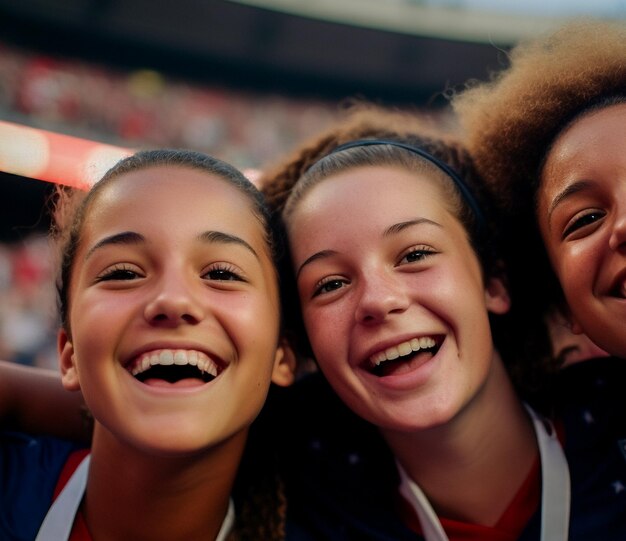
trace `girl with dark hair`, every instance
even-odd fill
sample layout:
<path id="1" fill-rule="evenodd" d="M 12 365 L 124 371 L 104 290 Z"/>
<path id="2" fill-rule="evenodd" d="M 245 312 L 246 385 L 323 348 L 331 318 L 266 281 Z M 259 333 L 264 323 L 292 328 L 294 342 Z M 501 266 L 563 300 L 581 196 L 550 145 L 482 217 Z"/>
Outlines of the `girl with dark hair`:
<path id="1" fill-rule="evenodd" d="M 143 151 L 118 163 L 75 207 L 62 196 L 57 215 L 62 257 L 59 290 L 62 324 L 58 340 L 63 385 L 69 390 L 80 390 L 94 419 L 92 449 L 73 451 L 73 445 L 44 438 L 4 435 L 1 448 L 3 478 L 0 530 L 2 539 L 34 539 L 56 541 L 67 539 L 219 539 L 282 539 L 284 535 L 284 502 L 269 461 L 255 464 L 256 473 L 244 456 L 251 425 L 264 403 L 271 382 L 287 386 L 293 379 L 293 359 L 279 339 L 280 305 L 268 217 L 261 195 L 236 169 L 214 158 L 190 151 Z M 253 461 L 268 456 L 252 450 Z M 47 511 L 53 490 L 56 498 Z"/>
<path id="2" fill-rule="evenodd" d="M 508 68 L 496 74 L 491 81 L 474 84 L 454 100 L 467 143 L 479 170 L 499 198 L 509 219 L 502 226 L 510 239 L 512 268 L 525 277 L 534 290 L 529 296 L 544 312 L 547 306 L 561 304 L 569 313 L 573 330 L 587 335 L 603 349 L 622 358 L 626 357 L 626 262 L 624 246 L 626 158 L 626 24 L 619 22 L 582 21 L 569 24 L 550 35 L 521 44 L 512 51 Z"/>

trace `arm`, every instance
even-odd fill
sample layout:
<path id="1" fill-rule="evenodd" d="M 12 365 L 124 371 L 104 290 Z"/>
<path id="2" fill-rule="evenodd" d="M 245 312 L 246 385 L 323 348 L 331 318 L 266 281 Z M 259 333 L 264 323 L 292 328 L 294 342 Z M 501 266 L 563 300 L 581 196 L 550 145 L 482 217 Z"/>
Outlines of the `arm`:
<path id="1" fill-rule="evenodd" d="M 0 427 L 36 434 L 45 434 L 63 438 L 88 442 L 91 436 L 91 428 L 81 394 L 66 391 L 61 384 L 60 376 L 57 372 L 18 365 L 10 362 L 0 361 Z"/>

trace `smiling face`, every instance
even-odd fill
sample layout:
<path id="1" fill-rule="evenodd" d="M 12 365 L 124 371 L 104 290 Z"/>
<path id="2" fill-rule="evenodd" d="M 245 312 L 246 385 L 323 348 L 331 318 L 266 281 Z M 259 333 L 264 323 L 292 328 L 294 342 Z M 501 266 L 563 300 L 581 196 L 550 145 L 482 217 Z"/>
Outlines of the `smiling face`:
<path id="1" fill-rule="evenodd" d="M 550 260 L 564 292 L 575 321 L 575 328 L 588 334 L 599 346 L 621 357 L 626 357 L 626 340 L 624 333 L 626 318 L 626 104 L 611 106 L 583 116 L 558 137 L 548 156 L 542 173 L 537 206 L 538 222 Z"/>
<path id="2" fill-rule="evenodd" d="M 238 189 L 217 176 L 201 170 L 178 166 L 159 166 L 127 172 L 103 188 L 89 208 L 74 261 L 69 292 L 71 337 L 61 330 L 59 341 L 64 382 L 68 389 L 81 388 L 95 419 L 116 439 L 137 448 L 166 454 L 195 452 L 243 434 L 263 405 L 272 376 L 280 377 L 277 352 L 279 307 L 275 273 L 260 221 L 253 215 L 251 203 Z"/>
<path id="3" fill-rule="evenodd" d="M 411 431 L 437 426 L 452 419 L 482 392 L 493 371 L 495 357 L 487 311 L 506 311 L 509 303 L 501 287 L 494 295 L 485 290 L 480 266 L 463 227 L 443 202 L 446 198 L 437 183 L 424 174 L 410 173 L 400 168 L 378 166 L 353 168 L 326 178 L 306 192 L 289 215 L 287 227 L 305 326 L 317 361 L 332 386 L 347 405 L 363 418 L 384 429 Z"/>

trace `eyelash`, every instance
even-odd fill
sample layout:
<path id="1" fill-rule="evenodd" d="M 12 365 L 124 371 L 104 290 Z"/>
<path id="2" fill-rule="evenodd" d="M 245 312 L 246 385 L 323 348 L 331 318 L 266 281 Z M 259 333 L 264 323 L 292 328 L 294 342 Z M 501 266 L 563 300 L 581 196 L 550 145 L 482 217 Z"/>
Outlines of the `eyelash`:
<path id="1" fill-rule="evenodd" d="M 96 282 L 115 281 L 129 281 L 142 277 L 131 265 L 121 264 L 108 269 L 96 278 Z M 238 271 L 232 266 L 224 264 L 215 264 L 201 275 L 205 279 L 217 281 L 245 281 Z"/>
<path id="2" fill-rule="evenodd" d="M 313 298 L 323 294 L 330 293 L 339 289 L 340 289 L 349 283 L 344 279 L 332 277 L 322 279 L 315 287 L 312 296 Z M 426 246 L 420 246 L 411 249 L 403 255 L 399 263 L 400 265 L 405 259 L 407 260 L 405 264 L 410 264 L 425 260 L 428 257 L 436 254 L 437 252 L 431 248 Z M 417 257 L 413 260 L 409 260 L 410 257 L 415 255 Z M 331 284 L 335 286 L 331 289 L 327 289 Z"/>
<path id="3" fill-rule="evenodd" d="M 223 281 L 237 281 L 244 282 L 245 280 L 237 270 L 231 265 L 220 263 L 214 265 L 201 275 L 208 280 Z"/>
<path id="4" fill-rule="evenodd" d="M 425 245 L 423 246 L 413 247 L 403 255 L 399 262 L 399 264 L 406 260 L 405 264 L 409 264 L 414 263 L 425 260 L 427 258 L 436 254 L 437 252 L 431 248 Z M 409 260 L 410 256 L 417 256 L 414 260 Z"/>
<path id="5" fill-rule="evenodd" d="M 121 281 L 132 280 L 140 277 L 140 274 L 134 270 L 131 266 L 124 264 L 119 264 L 105 271 L 96 278 L 96 283 L 107 281 Z"/>
<path id="6" fill-rule="evenodd" d="M 315 286 L 312 297 L 316 297 L 320 295 L 330 293 L 337 290 L 342 288 L 347 284 L 346 280 L 334 277 L 330 277 L 323 279 Z M 334 287 L 329 290 L 325 290 L 325 288 L 332 284 L 338 285 L 338 287 Z"/>
<path id="7" fill-rule="evenodd" d="M 604 217 L 605 213 L 601 211 L 592 211 L 580 216 L 569 223 L 569 224 L 563 232 L 562 239 L 566 238 L 573 233 L 582 228 L 595 222 Z"/>

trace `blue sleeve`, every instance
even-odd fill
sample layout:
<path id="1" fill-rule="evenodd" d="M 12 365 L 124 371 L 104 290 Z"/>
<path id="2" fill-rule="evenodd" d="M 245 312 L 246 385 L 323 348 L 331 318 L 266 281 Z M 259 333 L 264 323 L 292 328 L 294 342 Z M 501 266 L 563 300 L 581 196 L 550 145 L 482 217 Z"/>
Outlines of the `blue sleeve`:
<path id="1" fill-rule="evenodd" d="M 76 443 L 45 437 L 33 437 L 25 434 L 13 432 L 0 432 L 0 540 L 5 541 L 33 541 L 51 503 L 53 492 L 62 469 L 70 453 L 78 447 Z"/>

